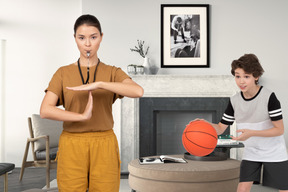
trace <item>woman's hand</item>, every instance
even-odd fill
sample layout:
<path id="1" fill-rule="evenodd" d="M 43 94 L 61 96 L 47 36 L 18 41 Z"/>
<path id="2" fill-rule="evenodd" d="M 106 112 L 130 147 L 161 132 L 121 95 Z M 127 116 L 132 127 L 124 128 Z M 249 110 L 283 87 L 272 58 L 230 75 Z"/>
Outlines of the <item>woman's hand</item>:
<path id="1" fill-rule="evenodd" d="M 66 87 L 67 89 L 75 91 L 93 91 L 91 90 L 99 89 L 99 83 L 101 82 L 95 82 L 93 83 L 88 84 L 72 87 Z"/>
<path id="2" fill-rule="evenodd" d="M 88 101 L 85 109 L 83 113 L 82 112 L 83 120 L 89 120 L 92 116 L 93 102 L 93 98 L 92 93 L 93 92 L 89 91 Z"/>

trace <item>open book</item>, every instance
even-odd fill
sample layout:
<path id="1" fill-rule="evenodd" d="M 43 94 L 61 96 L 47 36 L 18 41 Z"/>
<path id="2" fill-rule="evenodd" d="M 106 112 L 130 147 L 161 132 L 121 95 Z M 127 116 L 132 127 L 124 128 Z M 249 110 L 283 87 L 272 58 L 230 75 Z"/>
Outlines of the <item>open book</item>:
<path id="1" fill-rule="evenodd" d="M 239 145 L 240 142 L 236 140 L 232 140 L 232 135 L 219 135 L 218 137 L 217 146 L 233 145 Z"/>
<path id="2" fill-rule="evenodd" d="M 161 157 L 147 157 L 139 158 L 139 162 L 142 166 L 143 163 L 143 165 L 148 164 L 155 164 L 172 163 L 187 163 L 187 161 L 182 158 L 178 158 L 164 155 L 159 156 Z"/>

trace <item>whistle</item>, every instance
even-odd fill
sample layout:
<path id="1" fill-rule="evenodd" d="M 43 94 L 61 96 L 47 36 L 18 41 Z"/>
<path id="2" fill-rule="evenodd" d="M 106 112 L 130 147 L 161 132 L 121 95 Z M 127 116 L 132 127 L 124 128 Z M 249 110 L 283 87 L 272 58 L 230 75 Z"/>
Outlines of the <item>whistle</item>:
<path id="1" fill-rule="evenodd" d="M 86 53 L 88 58 L 90 56 L 90 52 L 89 52 Z"/>

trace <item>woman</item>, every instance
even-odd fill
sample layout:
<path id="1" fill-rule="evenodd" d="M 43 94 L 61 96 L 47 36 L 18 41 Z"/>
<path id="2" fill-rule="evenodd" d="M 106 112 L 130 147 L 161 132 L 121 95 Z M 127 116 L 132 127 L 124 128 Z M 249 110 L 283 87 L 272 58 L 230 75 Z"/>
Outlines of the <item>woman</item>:
<path id="1" fill-rule="evenodd" d="M 113 128 L 112 105 L 116 99 L 125 96 L 133 98 L 141 97 L 143 94 L 143 89 L 137 84 L 125 73 L 119 68 L 101 63 L 97 53 L 103 36 L 100 24 L 96 17 L 89 15 L 82 15 L 76 21 L 74 27 L 74 37 L 80 53 L 80 57 L 78 61 L 72 64 L 66 66 L 60 67 L 54 75 L 50 82 L 41 106 L 40 113 L 42 118 L 64 121 L 63 130 L 59 141 L 57 176 L 58 187 L 59 191 L 78 191 L 86 191 L 88 187 L 90 192 L 97 191 L 118 192 L 120 181 L 120 166 L 118 142 L 112 128 Z M 63 105 L 65 110 L 58 108 L 57 105 Z"/>

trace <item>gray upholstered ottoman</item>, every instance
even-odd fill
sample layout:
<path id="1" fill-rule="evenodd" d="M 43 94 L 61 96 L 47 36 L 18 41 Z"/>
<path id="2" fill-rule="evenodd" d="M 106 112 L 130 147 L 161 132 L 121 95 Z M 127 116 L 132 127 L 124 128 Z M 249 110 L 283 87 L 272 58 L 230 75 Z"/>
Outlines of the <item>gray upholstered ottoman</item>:
<path id="1" fill-rule="evenodd" d="M 138 192 L 157 192 L 161 191 L 170 192 L 215 192 L 228 192 L 237 191 L 237 188 L 240 170 L 240 161 L 231 159 L 220 161 L 203 161 L 187 160 L 188 163 L 168 163 L 162 164 L 140 165 L 137 158 L 128 164 L 129 176 L 129 184 L 132 189 Z M 183 155 L 170 155 L 177 157 L 183 157 Z"/>
<path id="2" fill-rule="evenodd" d="M 8 172 L 12 171 L 15 167 L 15 164 L 11 163 L 0 163 L 0 176 L 4 175 L 4 192 L 7 192 L 8 190 Z"/>

